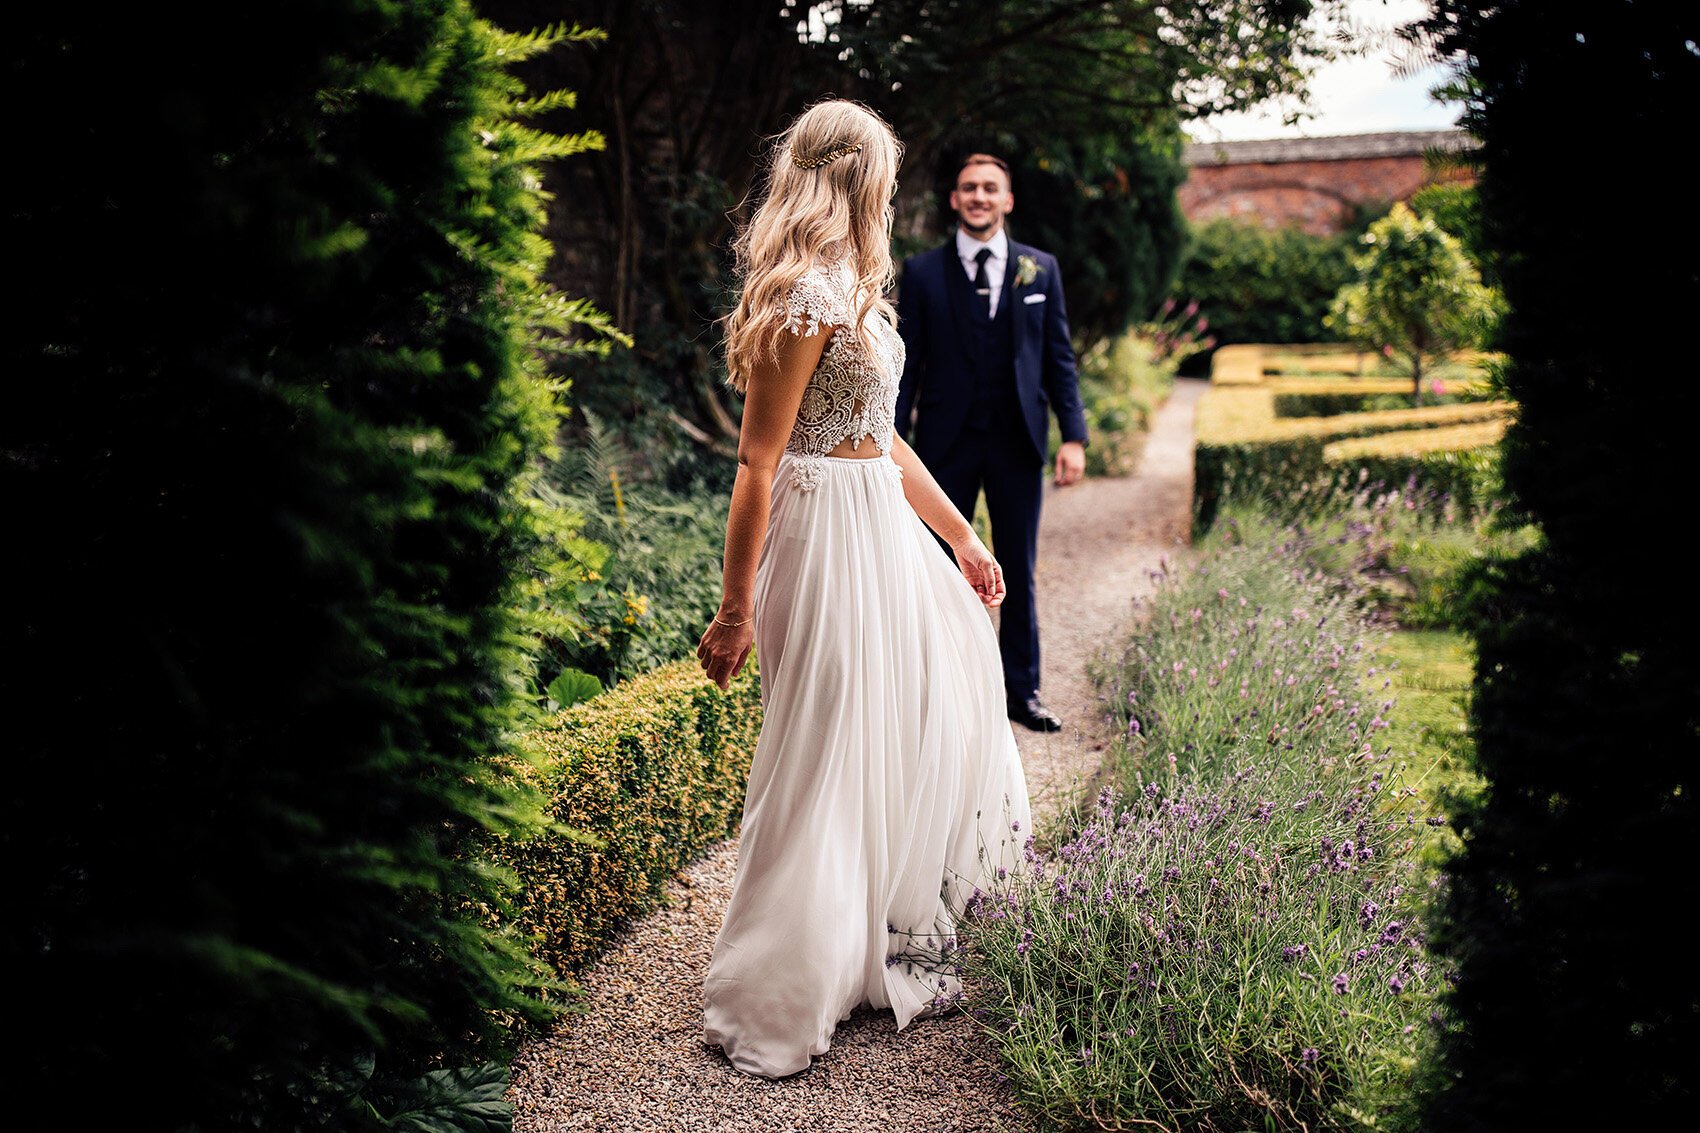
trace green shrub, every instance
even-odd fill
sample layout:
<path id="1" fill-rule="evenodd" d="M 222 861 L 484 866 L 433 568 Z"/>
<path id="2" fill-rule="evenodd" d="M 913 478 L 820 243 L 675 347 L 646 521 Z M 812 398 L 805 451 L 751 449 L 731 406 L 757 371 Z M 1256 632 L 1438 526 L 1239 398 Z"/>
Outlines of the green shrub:
<path id="1" fill-rule="evenodd" d="M 1496 266 L 1484 240 L 1477 189 L 1474 185 L 1457 182 L 1440 182 L 1425 186 L 1412 195 L 1407 204 L 1417 215 L 1430 219 L 1440 228 L 1456 238 L 1486 284 L 1497 288 L 1498 282 Z"/>
<path id="2" fill-rule="evenodd" d="M 1460 497 L 1419 481 L 1380 482 L 1362 472 L 1335 481 L 1296 510 L 1287 500 L 1242 496 L 1227 502 L 1202 545 L 1213 550 L 1224 546 L 1289 544 L 1308 570 L 1343 581 L 1375 607 L 1377 619 L 1408 628 L 1447 628 L 1465 624 L 1464 597 L 1475 569 L 1484 558 L 1508 554 L 1529 545 L 1533 530 L 1512 525 L 1499 513 L 1499 490 L 1490 477 L 1470 488 L 1472 498 L 1484 501 L 1482 508 L 1464 507 Z"/>
<path id="3" fill-rule="evenodd" d="M 1276 392 L 1273 404 L 1276 417 L 1317 417 L 1388 410 L 1415 407 L 1408 389 L 1401 392 L 1306 392 L 1298 393 Z M 1494 395 L 1487 387 L 1477 386 L 1442 388 L 1446 391 L 1425 393 L 1422 405 L 1454 405 L 1490 400 Z"/>
<path id="4" fill-rule="evenodd" d="M 515 766 L 543 796 L 551 819 L 567 830 L 533 839 L 497 838 L 488 848 L 490 859 L 518 875 L 522 889 L 510 918 L 519 936 L 560 974 L 571 974 L 596 956 L 621 924 L 656 905 L 668 880 L 710 844 L 736 833 L 751 759 L 760 729 L 760 684 L 753 660 L 724 693 L 706 680 L 694 660 L 672 664 L 628 680 L 604 694 L 562 713 L 521 740 L 530 759 Z"/>
<path id="5" fill-rule="evenodd" d="M 1080 358 L 1079 383 L 1087 420 L 1090 442 L 1086 449 L 1087 475 L 1127 475 L 1135 469 L 1155 412 L 1173 389 L 1174 363 L 1153 361 L 1154 346 L 1132 331 L 1095 347 Z M 1053 417 L 1050 423 L 1050 452 L 1054 453 L 1060 441 L 1060 431 Z"/>
<path id="6" fill-rule="evenodd" d="M 1305 418 L 1277 418 L 1274 411 L 1275 387 L 1268 384 L 1213 388 L 1207 392 L 1199 408 L 1194 463 L 1194 534 L 1207 531 L 1224 499 L 1236 496 L 1284 501 L 1290 515 L 1302 512 L 1338 482 L 1356 484 L 1360 467 L 1371 470 L 1373 480 L 1402 485 L 1415 473 L 1422 482 L 1438 484 L 1463 496 L 1468 507 L 1484 503 L 1472 489 L 1484 475 L 1481 459 L 1429 454 L 1422 447 L 1423 431 L 1501 420 L 1510 410 L 1504 402 L 1491 401 Z M 1376 457 L 1330 462 L 1327 455 L 1332 442 L 1393 433 L 1414 455 L 1408 458 L 1393 450 Z"/>
<path id="7" fill-rule="evenodd" d="M 261 3 L 241 6 L 241 33 L 258 47 L 208 49 L 201 11 L 114 6 L 98 14 L 47 5 L 18 11 L 5 49 L 8 74 L 32 105 L 32 170 L 7 182 L 6 245 L 33 277 L 14 297 L 4 339 L 11 391 L 0 429 L 0 480 L 7 516 L 29 551 L 12 556 L 19 596 L 3 616 L 10 781 L 3 827 L 17 916 L 4 934 L 13 1012 L 30 1036 L 11 1073 L 79 1126 L 144 1129 L 326 1129 L 386 1113 L 434 1059 L 463 1060 L 496 1012 L 538 1015 L 532 965 L 512 936 L 484 931 L 466 910 L 507 900 L 501 878 L 462 853 L 479 832 L 535 819 L 535 798 L 491 759 L 526 718 L 523 683 L 531 662 L 523 574 L 543 565 L 528 489 L 557 424 L 559 387 L 534 350 L 536 338 L 571 334 L 587 314 L 537 282 L 547 256 L 536 163 L 595 143 L 533 131 L 515 120 L 563 95 L 532 100 L 505 70 L 566 36 L 499 33 L 462 1 Z"/>
<path id="8" fill-rule="evenodd" d="M 640 464 L 595 416 L 588 414 L 576 440 L 550 467 L 542 493 L 566 520 L 560 546 L 571 567 L 555 577 L 543 599 L 560 615 L 545 636 L 539 680 L 546 685 L 557 673 L 574 668 L 591 674 L 607 686 L 675 660 L 692 657 L 704 629 L 717 610 L 721 595 L 721 566 L 729 492 L 696 482 L 683 492 L 631 474 Z"/>
<path id="9" fill-rule="evenodd" d="M 1355 277 L 1351 264 L 1354 235 L 1313 236 L 1291 226 L 1270 230 L 1259 224 L 1220 218 L 1196 227 L 1172 293 L 1183 300 L 1196 300 L 1209 322 L 1209 331 L 1221 343 L 1309 343 L 1328 339 L 1322 320 L 1336 292 Z"/>

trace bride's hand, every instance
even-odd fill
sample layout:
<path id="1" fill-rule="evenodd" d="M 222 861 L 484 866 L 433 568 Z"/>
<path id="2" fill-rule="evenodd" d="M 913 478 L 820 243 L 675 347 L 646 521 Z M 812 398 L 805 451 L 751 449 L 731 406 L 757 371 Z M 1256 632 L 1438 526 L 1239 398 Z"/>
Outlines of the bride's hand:
<path id="1" fill-rule="evenodd" d="M 1005 598 L 1005 586 L 1002 569 L 991 553 L 977 536 L 971 536 L 969 540 L 953 549 L 960 570 L 984 605 L 991 607 L 999 606 Z"/>
<path id="2" fill-rule="evenodd" d="M 748 614 L 734 615 L 723 610 L 717 613 L 703 634 L 697 649 L 697 655 L 707 677 L 723 691 L 727 690 L 731 679 L 742 670 L 753 644 L 753 616 Z"/>

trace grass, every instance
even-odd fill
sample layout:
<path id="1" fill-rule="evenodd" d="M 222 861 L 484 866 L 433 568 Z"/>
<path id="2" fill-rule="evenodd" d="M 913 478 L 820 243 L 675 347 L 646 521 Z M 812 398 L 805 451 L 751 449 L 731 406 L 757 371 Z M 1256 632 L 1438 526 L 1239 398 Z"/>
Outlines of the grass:
<path id="1" fill-rule="evenodd" d="M 1474 794 L 1483 783 L 1470 768 L 1473 746 L 1467 723 L 1468 702 L 1474 669 L 1473 649 L 1469 638 L 1453 630 L 1401 630 L 1390 635 L 1377 650 L 1377 664 L 1392 682 L 1390 690 L 1395 703 L 1387 736 L 1396 751 L 1408 760 L 1407 780 L 1437 812 L 1448 812 L 1457 798 Z M 1448 829 L 1425 853 L 1430 866 L 1437 866 L 1442 856 L 1459 848 L 1456 836 Z"/>

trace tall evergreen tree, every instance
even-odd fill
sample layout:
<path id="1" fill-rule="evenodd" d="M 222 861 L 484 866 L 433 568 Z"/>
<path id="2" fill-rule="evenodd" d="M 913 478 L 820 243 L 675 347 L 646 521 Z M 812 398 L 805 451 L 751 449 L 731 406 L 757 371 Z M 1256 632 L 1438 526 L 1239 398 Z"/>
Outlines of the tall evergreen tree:
<path id="1" fill-rule="evenodd" d="M 1700 113 L 1700 8 L 1681 0 L 1505 0 L 1489 6 L 1442 0 L 1418 31 L 1442 55 L 1459 60 L 1468 97 L 1465 125 L 1482 140 L 1481 223 L 1509 304 L 1499 343 L 1510 357 L 1502 380 L 1522 408 L 1505 442 L 1504 473 L 1512 504 L 1541 528 L 1540 546 L 1488 570 L 1474 629 L 1479 652 L 1473 714 L 1485 795 L 1456 816 L 1464 848 L 1451 867 L 1440 942 L 1457 976 L 1423 1115 L 1426 1129 L 1454 1131 L 1593 1128 L 1662 1129 L 1691 1118 L 1700 1014 L 1691 940 L 1677 925 L 1699 899 L 1695 768 L 1700 765 L 1700 616 L 1684 582 L 1687 561 L 1663 557 L 1685 515 L 1700 400 L 1684 326 L 1700 306 L 1700 247 L 1686 178 L 1643 168 L 1684 144 L 1675 125 Z"/>
<path id="2" fill-rule="evenodd" d="M 4 935 L 13 1027 L 27 1043 L 8 1065 L 14 1096 L 64 1106 L 86 1127 L 124 1129 L 317 1128 L 336 1121 L 364 1077 L 413 1074 L 487 1030 L 493 1011 L 533 1012 L 532 968 L 516 946 L 481 926 L 504 889 L 465 847 L 478 832 L 527 822 L 533 805 L 495 761 L 523 709 L 514 692 L 528 665 L 521 585 L 538 537 L 525 489 L 558 424 L 557 385 L 541 368 L 531 339 L 569 335 L 587 312 L 542 288 L 541 192 L 534 163 L 595 143 L 527 130 L 517 119 L 567 96 L 526 102 L 504 68 L 563 35 L 508 36 L 479 20 L 464 0 L 260 2 L 240 7 L 241 40 L 209 51 L 198 8 L 29 6 L 11 18 L 5 50 L 10 105 L 29 108 L 30 164 L 7 179 L 3 225 L 17 284 L 2 341 L 10 388 L 0 422 L 0 486 L 10 533 L 11 596 L 1 616 L 9 782 L 1 831 L 14 911 Z"/>

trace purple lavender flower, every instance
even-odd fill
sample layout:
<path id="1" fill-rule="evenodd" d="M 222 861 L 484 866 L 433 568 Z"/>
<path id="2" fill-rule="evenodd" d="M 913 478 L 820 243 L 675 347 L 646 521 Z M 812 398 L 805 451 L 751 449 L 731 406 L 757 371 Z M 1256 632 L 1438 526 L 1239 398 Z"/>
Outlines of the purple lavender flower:
<path id="1" fill-rule="evenodd" d="M 1334 990 L 1336 994 L 1343 995 L 1347 994 L 1349 987 L 1349 981 L 1346 973 L 1342 972 L 1336 974 L 1332 981 Z"/>
<path id="2" fill-rule="evenodd" d="M 1401 994 L 1404 989 L 1404 983 L 1399 974 L 1395 973 L 1389 980 L 1389 988 L 1395 994 Z"/>
<path id="3" fill-rule="evenodd" d="M 1313 1064 L 1317 1062 L 1319 1058 L 1319 1052 L 1317 1048 L 1313 1047 L 1306 1047 L 1301 1053 L 1301 1061 L 1305 1064 Z"/>

